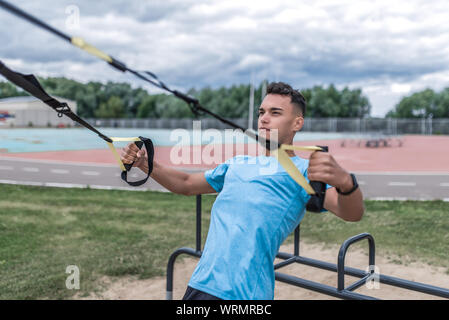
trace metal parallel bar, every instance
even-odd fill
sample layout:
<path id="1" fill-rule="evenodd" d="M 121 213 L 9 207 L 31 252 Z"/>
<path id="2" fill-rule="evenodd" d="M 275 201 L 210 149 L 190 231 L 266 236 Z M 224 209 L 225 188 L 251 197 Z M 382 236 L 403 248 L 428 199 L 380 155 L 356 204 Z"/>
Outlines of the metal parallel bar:
<path id="1" fill-rule="evenodd" d="M 380 274 L 379 279 L 380 283 L 402 288 L 423 293 L 437 296 L 449 299 L 449 289 L 447 289 L 431 285 L 421 283 L 407 280 L 390 276 Z"/>
<path id="2" fill-rule="evenodd" d="M 174 264 L 177 258 L 180 254 L 185 254 L 196 257 L 201 257 L 202 252 L 201 251 L 197 251 L 191 248 L 184 247 L 176 250 L 172 253 L 170 257 L 167 265 L 166 290 L 166 300 L 172 300 L 173 298 L 173 288 L 174 268 Z"/>
<path id="3" fill-rule="evenodd" d="M 284 259 L 288 259 L 292 257 L 295 257 L 297 263 L 298 263 L 310 266 L 333 272 L 337 272 L 337 268 L 336 264 L 310 258 L 300 256 L 296 257 L 288 253 L 280 252 L 277 254 L 277 258 Z M 350 267 L 345 267 L 344 270 L 347 275 L 353 276 L 361 278 L 367 274 L 364 270 L 357 269 Z"/>
<path id="4" fill-rule="evenodd" d="M 328 295 L 343 299 L 360 300 L 379 300 L 376 298 L 352 292 L 345 290 L 339 291 L 335 288 L 330 286 L 315 282 L 299 278 L 289 275 L 277 272 L 275 274 L 275 279 L 282 282 L 300 287 L 317 292 Z"/>
<path id="5" fill-rule="evenodd" d="M 347 287 L 343 290 L 349 291 L 353 291 L 357 289 L 366 283 L 368 279 L 370 279 L 372 276 L 372 274 L 367 274 L 366 276 L 359 280 L 358 280 Z"/>
<path id="6" fill-rule="evenodd" d="M 296 257 L 292 257 L 275 265 L 274 266 L 274 270 L 277 270 L 278 269 L 286 266 L 296 262 Z"/>
<path id="7" fill-rule="evenodd" d="M 202 208 L 201 203 L 202 205 L 202 200 L 201 195 L 197 195 L 196 198 L 196 251 L 201 251 L 201 220 Z"/>
<path id="8" fill-rule="evenodd" d="M 344 289 L 345 262 L 345 258 L 347 251 L 351 245 L 362 240 L 367 239 L 369 244 L 369 266 L 375 266 L 375 245 L 374 238 L 368 233 L 363 233 L 352 237 L 344 241 L 340 248 L 338 256 L 337 269 L 338 286 L 337 287 L 340 291 Z"/>
<path id="9" fill-rule="evenodd" d="M 196 257 L 200 258 L 202 254 L 201 247 L 201 232 L 202 204 L 202 200 L 201 195 L 197 195 L 196 198 L 196 250 L 186 247 L 180 248 L 174 251 L 171 255 L 168 262 L 167 267 L 166 295 L 167 300 L 173 300 L 173 287 L 174 269 L 174 265 L 177 258 L 180 254 L 185 254 Z"/>
<path id="10" fill-rule="evenodd" d="M 299 256 L 299 252 L 300 238 L 300 224 L 295 228 L 294 235 L 294 254 L 295 256 Z"/>
<path id="11" fill-rule="evenodd" d="M 380 274 L 379 279 L 380 283 L 414 291 L 420 292 L 445 298 L 449 298 L 449 289 L 447 289 L 435 286 L 412 281 L 390 276 Z M 302 264 L 318 268 L 329 271 L 337 272 L 337 266 L 334 264 L 310 258 L 300 256 L 296 258 L 296 262 Z M 361 278 L 365 277 L 368 273 L 366 271 L 350 267 L 345 266 L 344 269 L 345 274 L 351 276 Z M 288 253 L 283 252 L 279 252 L 276 258 L 284 259 L 288 259 L 295 256 Z"/>

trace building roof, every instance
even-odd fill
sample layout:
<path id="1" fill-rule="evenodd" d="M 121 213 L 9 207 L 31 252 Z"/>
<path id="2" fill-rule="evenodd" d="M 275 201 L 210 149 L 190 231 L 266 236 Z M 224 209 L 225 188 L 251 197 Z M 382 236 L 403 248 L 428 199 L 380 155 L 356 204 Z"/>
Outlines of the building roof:
<path id="1" fill-rule="evenodd" d="M 29 96 L 19 96 L 17 97 L 11 97 L 0 99 L 0 103 L 11 102 L 29 102 L 37 100 L 35 97 Z"/>
<path id="2" fill-rule="evenodd" d="M 17 97 L 11 97 L 0 99 L 0 104 L 3 103 L 20 103 L 33 102 L 37 101 L 41 102 L 40 100 L 32 96 L 19 96 Z M 74 104 L 74 101 L 69 99 L 64 98 L 55 96 L 51 96 L 58 100 L 66 102 L 73 102 Z"/>

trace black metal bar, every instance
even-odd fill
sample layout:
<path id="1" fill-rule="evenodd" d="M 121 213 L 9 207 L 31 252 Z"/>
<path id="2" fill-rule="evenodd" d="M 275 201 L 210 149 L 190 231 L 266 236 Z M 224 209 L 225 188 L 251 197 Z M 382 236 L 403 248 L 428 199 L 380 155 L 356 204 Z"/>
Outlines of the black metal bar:
<path id="1" fill-rule="evenodd" d="M 379 274 L 379 281 L 380 283 L 397 287 L 414 291 L 449 299 L 449 289 L 407 280 L 395 277 Z M 333 272 L 337 272 L 337 265 L 323 261 L 300 256 L 299 257 L 295 257 L 296 263 L 302 264 Z M 368 275 L 366 271 L 346 266 L 344 268 L 344 274 L 355 277 L 362 278 Z M 294 257 L 291 253 L 279 252 L 276 257 L 285 260 Z"/>
<path id="2" fill-rule="evenodd" d="M 279 264 L 274 265 L 274 270 L 277 270 L 278 269 L 286 266 L 296 262 L 296 257 L 292 257 L 284 261 L 277 263 Z"/>
<path id="3" fill-rule="evenodd" d="M 298 263 L 305 264 L 314 267 L 330 271 L 337 272 L 337 265 L 335 264 L 330 263 L 310 258 L 304 257 L 298 257 L 297 260 Z M 364 277 L 367 273 L 363 270 L 358 269 L 346 266 L 344 269 L 345 274 L 352 276 L 362 278 L 360 277 Z"/>
<path id="4" fill-rule="evenodd" d="M 380 274 L 379 279 L 380 283 L 402 288 L 427 294 L 441 297 L 449 299 L 449 289 L 447 289 L 431 285 L 421 283 L 407 280 L 390 276 Z"/>
<path id="5" fill-rule="evenodd" d="M 304 279 L 299 278 L 289 275 L 277 272 L 275 272 L 275 279 L 282 282 L 300 287 L 317 292 L 332 296 L 343 299 L 362 300 L 379 300 L 376 298 L 352 292 L 345 290 L 340 291 L 333 287 L 316 282 Z"/>
<path id="6" fill-rule="evenodd" d="M 294 254 L 295 256 L 299 256 L 299 252 L 300 238 L 300 224 L 295 228 L 294 235 Z"/>
<path id="7" fill-rule="evenodd" d="M 314 267 L 333 272 L 337 272 L 337 268 L 336 264 L 331 263 L 306 257 L 299 256 L 295 258 L 296 262 L 302 264 Z M 360 278 L 366 275 L 365 271 L 349 267 L 345 267 L 344 270 L 347 275 L 358 277 Z M 288 259 L 295 256 L 288 253 L 280 252 L 277 254 L 277 258 L 284 259 Z"/>
<path id="8" fill-rule="evenodd" d="M 344 289 L 347 291 L 353 291 L 357 289 L 366 283 L 373 275 L 371 274 L 367 274 L 366 276 L 361 279 L 353 283 Z"/>
<path id="9" fill-rule="evenodd" d="M 200 258 L 202 253 L 201 248 L 201 228 L 202 200 L 201 195 L 197 195 L 196 198 L 196 250 L 186 247 L 180 248 L 174 251 L 171 255 L 168 262 L 167 267 L 166 297 L 167 300 L 172 300 L 173 296 L 173 287 L 174 269 L 174 265 L 177 258 L 181 254 L 185 254 L 196 257 Z"/>
<path id="10" fill-rule="evenodd" d="M 374 238 L 368 233 L 363 233 L 358 235 L 357 235 L 345 240 L 340 248 L 338 256 L 337 269 L 338 286 L 337 287 L 339 291 L 344 290 L 344 277 L 345 273 L 344 268 L 345 270 L 344 262 L 347 251 L 351 245 L 362 240 L 367 239 L 369 243 L 369 266 L 375 266 L 375 245 Z"/>
<path id="11" fill-rule="evenodd" d="M 201 203 L 202 205 L 202 200 L 201 195 L 197 195 L 196 198 L 196 251 L 201 251 L 201 222 L 202 216 L 201 218 L 202 211 L 201 213 L 202 209 Z"/>
<path id="12" fill-rule="evenodd" d="M 183 247 L 176 250 L 172 253 L 170 257 L 167 265 L 166 290 L 166 299 L 168 300 L 172 300 L 173 298 L 173 288 L 174 268 L 174 264 L 177 258 L 180 254 L 185 254 L 197 257 L 201 257 L 202 252 L 198 251 L 193 250 L 195 249 Z"/>

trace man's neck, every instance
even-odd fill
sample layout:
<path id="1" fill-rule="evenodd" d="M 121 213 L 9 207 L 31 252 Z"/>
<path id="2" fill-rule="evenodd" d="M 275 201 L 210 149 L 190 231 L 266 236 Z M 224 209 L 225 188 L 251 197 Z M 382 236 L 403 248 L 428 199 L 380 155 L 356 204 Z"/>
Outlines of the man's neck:
<path id="1" fill-rule="evenodd" d="M 286 150 L 286 154 L 287 153 L 289 157 L 295 157 L 296 155 L 293 150 Z M 270 150 L 266 149 L 265 150 L 265 156 L 271 156 L 271 154 Z M 291 144 L 292 144 L 292 142 L 288 143 Z"/>

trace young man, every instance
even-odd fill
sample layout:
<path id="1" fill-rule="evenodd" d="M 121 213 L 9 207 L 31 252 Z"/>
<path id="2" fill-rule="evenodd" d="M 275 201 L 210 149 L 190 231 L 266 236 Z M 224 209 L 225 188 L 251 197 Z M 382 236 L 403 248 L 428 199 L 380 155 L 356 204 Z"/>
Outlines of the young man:
<path id="1" fill-rule="evenodd" d="M 301 221 L 305 213 L 305 207 L 310 197 L 285 171 L 280 165 L 275 166 L 276 170 L 265 170 L 279 163 L 266 149 L 266 156 L 253 157 L 247 156 L 237 156 L 216 167 L 203 173 L 190 174 L 169 168 L 155 162 L 151 177 L 167 189 L 177 194 L 192 195 L 219 192 L 212 209 L 210 227 L 202 256 L 190 280 L 184 299 L 273 299 L 275 281 L 273 263 L 280 246 Z M 362 194 L 356 183 L 355 178 L 342 168 L 329 153 L 319 152 L 312 153 L 309 160 L 298 157 L 290 151 L 289 155 L 294 163 L 307 180 L 321 181 L 327 184 L 324 208 L 346 221 L 357 221 L 361 219 L 364 211 Z M 277 129 L 277 142 L 284 144 L 292 144 L 295 134 L 303 128 L 306 103 L 302 94 L 287 84 L 280 82 L 270 84 L 267 89 L 267 94 L 259 109 L 258 129 L 260 135 L 269 139 L 271 134 Z M 140 151 L 134 144 L 130 144 L 122 151 L 122 162 L 129 163 L 135 161 L 134 165 L 148 173 L 145 150 Z"/>

